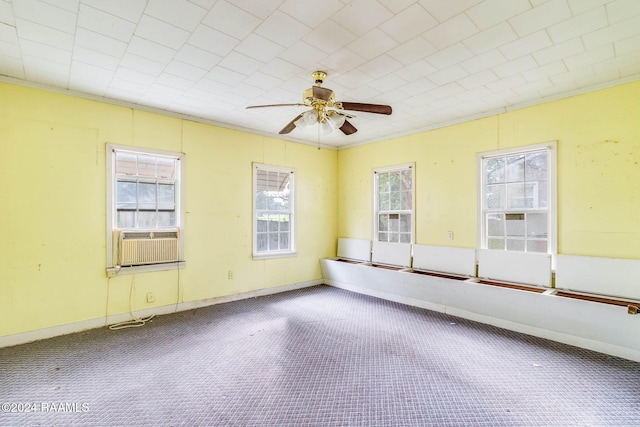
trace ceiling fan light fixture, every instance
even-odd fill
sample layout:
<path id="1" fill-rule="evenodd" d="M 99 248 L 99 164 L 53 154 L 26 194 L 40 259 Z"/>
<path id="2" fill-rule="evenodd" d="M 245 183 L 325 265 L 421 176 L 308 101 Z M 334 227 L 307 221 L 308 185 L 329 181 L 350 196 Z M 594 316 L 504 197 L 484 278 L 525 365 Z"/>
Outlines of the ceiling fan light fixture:
<path id="1" fill-rule="evenodd" d="M 330 125 L 332 129 L 339 129 L 344 123 L 346 119 L 346 117 L 333 111 L 329 111 L 326 115 L 326 122 Z"/>
<path id="2" fill-rule="evenodd" d="M 311 126 L 318 123 L 318 117 L 316 109 L 311 109 L 302 114 L 300 118 L 294 122 L 295 126 L 300 128 L 307 127 Z"/>

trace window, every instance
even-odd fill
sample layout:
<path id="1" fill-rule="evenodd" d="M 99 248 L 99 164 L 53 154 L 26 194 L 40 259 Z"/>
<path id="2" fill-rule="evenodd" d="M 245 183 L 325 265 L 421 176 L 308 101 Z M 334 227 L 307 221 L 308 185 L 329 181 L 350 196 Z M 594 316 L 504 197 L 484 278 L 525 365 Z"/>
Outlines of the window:
<path id="1" fill-rule="evenodd" d="M 375 169 L 373 173 L 374 191 L 374 240 L 384 242 L 414 243 L 414 175 L 415 164 L 407 164 L 394 167 Z"/>
<path id="2" fill-rule="evenodd" d="M 555 222 L 555 157 L 556 143 L 552 143 L 487 153 L 479 155 L 480 185 L 480 248 L 487 249 L 547 253 L 556 253 Z"/>
<path id="3" fill-rule="evenodd" d="M 282 257 L 295 255 L 295 235 L 294 216 L 295 206 L 294 199 L 295 177 L 296 171 L 290 168 L 286 168 L 254 163 L 253 167 L 254 189 L 254 235 L 253 254 L 254 258 Z"/>
<path id="4" fill-rule="evenodd" d="M 121 238 L 132 239 L 127 246 L 136 251 L 148 250 L 149 254 L 140 255 L 140 259 L 131 261 L 130 265 L 137 265 L 139 269 L 146 264 L 154 264 L 153 270 L 172 268 L 160 264 L 175 263 L 182 258 L 182 242 L 181 233 L 183 216 L 182 189 L 181 190 L 184 154 L 108 145 L 107 149 L 108 215 L 108 245 L 107 256 L 108 267 L 121 266 L 122 244 Z M 146 243 L 133 247 L 136 239 L 144 239 Z M 174 250 L 168 252 L 167 246 L 175 243 Z M 151 254 L 155 252 L 160 253 L 155 259 Z"/>

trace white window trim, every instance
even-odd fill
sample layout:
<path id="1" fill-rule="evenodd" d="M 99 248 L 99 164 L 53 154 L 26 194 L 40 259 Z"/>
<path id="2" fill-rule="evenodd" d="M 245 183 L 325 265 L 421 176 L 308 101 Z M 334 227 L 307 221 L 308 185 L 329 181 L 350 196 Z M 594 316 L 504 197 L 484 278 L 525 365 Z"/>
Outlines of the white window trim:
<path id="1" fill-rule="evenodd" d="M 486 226 L 483 213 L 485 197 L 485 178 L 483 172 L 483 160 L 494 157 L 499 157 L 511 154 L 517 154 L 543 150 L 547 150 L 547 161 L 549 186 L 548 191 L 549 198 L 548 203 L 548 242 L 549 254 L 552 255 L 552 265 L 555 269 L 555 260 L 557 253 L 557 141 L 551 141 L 543 143 L 503 149 L 487 152 L 479 153 L 476 155 L 477 161 L 477 167 L 478 183 L 479 187 L 477 195 L 477 218 L 478 224 L 477 247 L 481 249 L 487 249 L 487 243 L 485 238 Z"/>
<path id="2" fill-rule="evenodd" d="M 252 167 L 253 174 L 252 177 L 252 208 L 253 212 L 252 217 L 252 237 L 253 241 L 252 252 L 252 256 L 254 260 L 281 258 L 297 257 L 296 242 L 296 192 L 297 170 L 293 168 L 253 162 Z M 293 174 L 293 179 L 290 179 L 290 192 L 291 196 L 290 205 L 290 239 L 291 249 L 282 251 L 261 252 L 257 252 L 257 212 L 256 199 L 257 173 L 258 169 L 288 173 Z"/>
<path id="3" fill-rule="evenodd" d="M 125 274 L 133 274 L 147 272 L 173 270 L 185 268 L 186 264 L 184 254 L 184 181 L 185 159 L 184 153 L 172 152 L 147 148 L 117 145 L 108 143 L 106 147 L 106 243 L 106 271 L 108 277 Z M 171 157 L 179 159 L 179 183 L 177 190 L 176 228 L 180 229 L 178 245 L 179 261 L 175 262 L 135 266 L 122 266 L 114 265 L 113 250 L 113 233 L 116 228 L 115 223 L 115 192 L 114 188 L 115 178 L 115 172 L 114 151 L 127 152 L 138 154 L 146 154 Z"/>
<path id="4" fill-rule="evenodd" d="M 378 213 L 377 209 L 378 205 L 378 189 L 377 174 L 379 173 L 395 171 L 400 171 L 408 169 L 412 169 L 412 198 L 411 221 L 411 244 L 415 244 L 416 224 L 415 212 L 416 206 L 416 190 L 415 186 L 416 178 L 416 171 L 415 162 L 376 168 L 372 169 L 372 189 L 373 193 L 372 226 L 372 241 L 378 241 Z"/>

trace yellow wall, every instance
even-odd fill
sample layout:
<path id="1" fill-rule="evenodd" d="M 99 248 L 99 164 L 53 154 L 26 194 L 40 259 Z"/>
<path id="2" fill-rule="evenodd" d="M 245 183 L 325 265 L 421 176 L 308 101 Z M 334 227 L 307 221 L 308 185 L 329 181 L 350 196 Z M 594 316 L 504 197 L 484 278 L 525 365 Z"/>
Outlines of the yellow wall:
<path id="1" fill-rule="evenodd" d="M 18 86 L 0 83 L 0 248 L 0 336 L 7 335 L 181 302 L 196 301 L 248 291 L 320 279 L 319 259 L 335 254 L 337 197 L 337 152 L 131 109 Z M 106 178 L 105 143 L 185 152 L 185 247 L 186 269 L 106 278 Z M 252 161 L 297 168 L 297 257 L 254 261 L 252 257 Z M 146 303 L 146 293 L 153 291 L 157 301 Z M 234 279 L 228 279 L 227 270 L 234 270 Z"/>
<path id="2" fill-rule="evenodd" d="M 637 190 L 640 178 L 640 81 L 422 133 L 338 151 L 338 236 L 368 239 L 372 237 L 372 195 L 371 170 L 377 167 L 412 162 L 416 162 L 416 243 L 423 244 L 468 247 L 477 247 L 477 174 L 476 153 L 480 152 L 558 140 L 558 252 L 566 254 L 640 259 L 640 194 Z M 447 231 L 454 231 L 454 240 L 447 240 Z"/>

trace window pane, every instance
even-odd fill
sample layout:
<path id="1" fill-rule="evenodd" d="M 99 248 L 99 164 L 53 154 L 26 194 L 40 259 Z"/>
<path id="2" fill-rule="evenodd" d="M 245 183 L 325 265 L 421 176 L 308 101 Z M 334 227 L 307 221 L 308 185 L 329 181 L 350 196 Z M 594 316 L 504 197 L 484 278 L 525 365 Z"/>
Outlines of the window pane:
<path id="1" fill-rule="evenodd" d="M 402 233 L 400 235 L 400 242 L 403 243 L 411 243 L 411 236 L 410 234 Z"/>
<path id="2" fill-rule="evenodd" d="M 158 203 L 165 205 L 173 205 L 175 202 L 175 184 L 166 184 L 162 183 L 158 185 L 157 189 L 158 191 Z"/>
<path id="3" fill-rule="evenodd" d="M 401 194 L 399 191 L 395 191 L 391 193 L 390 194 L 390 209 L 393 210 L 400 210 L 402 209 L 401 200 Z"/>
<path id="4" fill-rule="evenodd" d="M 538 153 L 531 153 L 526 155 L 525 164 L 525 176 L 527 181 L 547 180 L 547 152 L 540 152 Z"/>
<path id="5" fill-rule="evenodd" d="M 387 241 L 397 243 L 399 242 L 399 233 L 395 232 L 391 233 L 389 233 L 389 240 Z"/>
<path id="6" fill-rule="evenodd" d="M 275 251 L 279 250 L 279 244 L 278 233 L 269 233 L 268 236 L 268 247 L 270 251 Z"/>
<path id="7" fill-rule="evenodd" d="M 507 209 L 519 209 L 525 207 L 524 191 L 525 183 L 517 183 L 515 184 L 507 184 Z"/>
<path id="8" fill-rule="evenodd" d="M 487 188 L 487 210 L 497 210 L 505 208 L 505 185 L 488 185 Z"/>
<path id="9" fill-rule="evenodd" d="M 156 157 L 140 155 L 138 157 L 138 176 L 156 177 Z"/>
<path id="10" fill-rule="evenodd" d="M 378 233 L 378 240 L 382 242 L 388 242 L 389 237 L 388 233 L 384 232 L 385 233 Z"/>
<path id="11" fill-rule="evenodd" d="M 404 191 L 411 190 L 412 188 L 412 170 L 405 170 L 401 172 L 401 190 Z"/>
<path id="12" fill-rule="evenodd" d="M 288 215 L 280 215 L 280 221 L 279 228 L 280 226 L 280 231 L 289 231 L 290 229 L 290 216 Z"/>
<path id="13" fill-rule="evenodd" d="M 257 246 L 256 250 L 259 252 L 263 252 L 268 250 L 268 235 L 265 233 L 260 233 L 258 234 L 257 235 Z"/>
<path id="14" fill-rule="evenodd" d="M 169 211 L 164 211 L 162 212 L 158 212 L 157 215 L 158 223 L 158 227 L 171 227 L 175 226 L 175 212 Z"/>
<path id="15" fill-rule="evenodd" d="M 389 215 L 389 231 L 395 232 L 399 231 L 399 215 L 397 214 L 391 214 L 393 215 Z"/>
<path id="16" fill-rule="evenodd" d="M 268 228 L 269 232 L 275 232 L 279 231 L 279 216 L 277 215 L 270 215 L 269 218 Z"/>
<path id="17" fill-rule="evenodd" d="M 389 174 L 387 173 L 379 173 L 378 176 L 378 192 L 388 192 L 390 191 L 389 178 Z"/>
<path id="18" fill-rule="evenodd" d="M 547 238 L 547 213 L 531 213 L 526 216 L 527 237 L 538 237 Z"/>
<path id="19" fill-rule="evenodd" d="M 524 215 L 512 215 L 518 217 L 518 219 L 509 219 L 510 215 L 507 214 L 505 223 L 506 225 L 506 236 L 512 236 L 525 237 L 525 226 Z"/>
<path id="20" fill-rule="evenodd" d="M 172 159 L 162 158 L 157 158 L 157 176 L 161 178 L 175 178 L 176 160 Z"/>
<path id="21" fill-rule="evenodd" d="M 115 170 L 116 174 L 135 175 L 137 174 L 137 156 L 133 154 L 126 153 L 120 152 L 116 152 L 115 159 Z"/>
<path id="22" fill-rule="evenodd" d="M 487 184 L 504 183 L 504 177 L 505 173 L 504 166 L 504 158 L 498 158 L 496 159 L 489 159 L 485 160 L 485 166 L 486 180 Z"/>
<path id="23" fill-rule="evenodd" d="M 401 189 L 400 176 L 400 172 L 391 172 L 393 173 L 389 173 L 389 177 L 390 189 L 391 192 L 399 192 Z"/>
<path id="24" fill-rule="evenodd" d="M 412 200 L 412 192 L 410 191 L 403 191 L 401 194 L 401 205 L 400 209 L 403 210 L 411 210 L 413 205 Z"/>
<path id="25" fill-rule="evenodd" d="M 116 200 L 118 204 L 123 203 L 135 203 L 137 198 L 136 191 L 136 182 L 126 181 L 117 181 L 116 186 Z"/>
<path id="26" fill-rule="evenodd" d="M 380 193 L 379 196 L 379 210 L 386 211 L 390 210 L 390 198 L 389 193 Z"/>
<path id="27" fill-rule="evenodd" d="M 535 252 L 546 253 L 547 251 L 547 240 L 528 240 L 527 243 L 527 252 Z"/>
<path id="28" fill-rule="evenodd" d="M 141 209 L 156 209 L 156 183 L 149 183 L 139 182 L 138 185 L 138 204 Z"/>
<path id="29" fill-rule="evenodd" d="M 506 158 L 506 182 L 520 182 L 524 181 L 524 173 L 525 155 L 518 155 L 516 156 L 510 156 Z"/>
<path id="30" fill-rule="evenodd" d="M 411 215 L 407 214 L 400 214 L 399 231 L 401 232 L 410 233 L 411 231 Z"/>
<path id="31" fill-rule="evenodd" d="M 512 251 L 524 251 L 525 249 L 525 241 L 523 240 L 507 239 L 507 244 L 506 249 Z"/>
<path id="32" fill-rule="evenodd" d="M 488 240 L 488 249 L 493 249 L 504 250 L 505 246 L 505 244 L 504 239 L 490 238 Z"/>
<path id="33" fill-rule="evenodd" d="M 152 211 L 139 211 L 137 214 L 137 228 L 156 228 L 156 212 Z"/>
<path id="34" fill-rule="evenodd" d="M 489 214 L 487 217 L 487 224 L 488 236 L 504 236 L 505 233 L 504 214 Z"/>
<path id="35" fill-rule="evenodd" d="M 388 231 L 388 214 L 379 214 L 378 219 L 378 230 L 381 231 Z"/>
<path id="36" fill-rule="evenodd" d="M 116 228 L 131 228 L 135 227 L 135 211 L 118 211 L 116 219 Z"/>
<path id="37" fill-rule="evenodd" d="M 279 235 L 280 243 L 280 249 L 282 250 L 286 250 L 290 249 L 289 246 L 289 233 L 282 233 L 282 231 Z"/>

